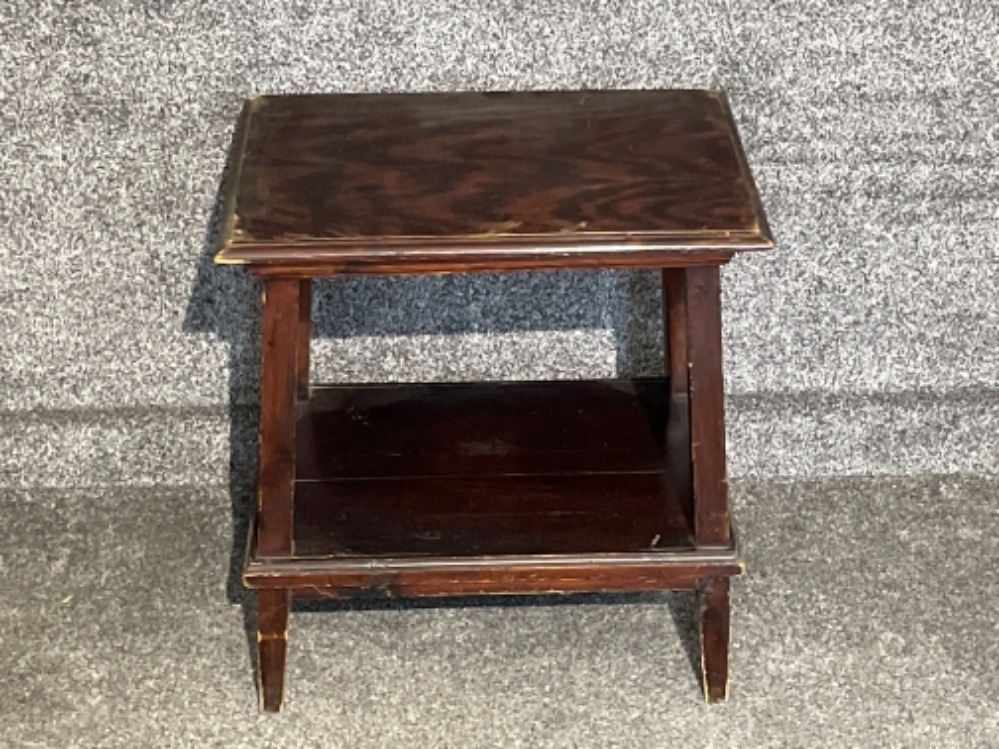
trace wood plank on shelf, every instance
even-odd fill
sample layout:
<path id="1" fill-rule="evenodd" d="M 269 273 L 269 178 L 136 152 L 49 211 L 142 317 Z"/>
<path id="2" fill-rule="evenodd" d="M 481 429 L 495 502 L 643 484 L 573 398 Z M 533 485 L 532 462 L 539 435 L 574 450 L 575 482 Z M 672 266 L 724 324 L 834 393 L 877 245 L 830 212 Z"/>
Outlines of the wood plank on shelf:
<path id="1" fill-rule="evenodd" d="M 298 483 L 295 501 L 295 556 L 456 556 L 644 551 L 671 548 L 690 548 L 690 529 L 664 473 L 657 473 L 529 476 L 459 477 L 375 480 L 370 479 Z"/>
<path id="2" fill-rule="evenodd" d="M 297 476 L 299 480 L 428 476 L 452 476 L 581 474 L 662 471 L 666 466 L 665 428 L 668 412 L 669 393 L 665 379 L 530 382 L 448 383 L 401 385 L 313 385 L 311 401 L 302 405 L 298 423 Z"/>

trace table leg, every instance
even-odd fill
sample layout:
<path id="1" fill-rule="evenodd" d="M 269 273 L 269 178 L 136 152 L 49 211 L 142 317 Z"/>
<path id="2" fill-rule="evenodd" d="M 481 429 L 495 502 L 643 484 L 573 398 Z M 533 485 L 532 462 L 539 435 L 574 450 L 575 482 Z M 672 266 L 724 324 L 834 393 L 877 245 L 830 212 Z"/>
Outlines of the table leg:
<path id="1" fill-rule="evenodd" d="M 720 292 L 720 274 L 717 265 L 664 270 L 663 283 L 668 372 L 671 392 L 667 439 L 671 473 L 692 500 L 690 512 L 696 546 L 730 546 L 730 523 L 726 476 Z M 729 577 L 715 577 L 703 581 L 698 589 L 703 688 L 707 702 L 726 700 L 728 685 L 729 617 Z"/>
<path id="2" fill-rule="evenodd" d="M 708 702 L 723 701 L 727 698 L 728 686 L 729 633 L 730 608 L 729 601 L 729 577 L 715 577 L 703 582 L 699 594 L 701 656 L 703 687 L 705 697 Z"/>
<path id="3" fill-rule="evenodd" d="M 297 387 L 297 332 L 299 328 L 299 306 L 300 284 L 297 279 L 274 278 L 266 280 L 263 308 L 261 352 L 259 451 L 257 518 L 257 554 L 261 556 L 283 556 L 291 553 L 293 488 L 295 473 L 295 402 Z"/>
<path id="4" fill-rule="evenodd" d="M 260 710 L 267 712 L 279 712 L 282 703 L 285 669 L 290 601 L 290 591 L 283 589 L 262 589 L 257 591 L 258 695 Z"/>
<path id="5" fill-rule="evenodd" d="M 296 279 L 272 278 L 265 282 L 262 320 L 260 398 L 259 466 L 256 525 L 256 552 L 258 556 L 286 556 L 292 553 L 293 494 L 295 473 L 295 401 L 298 383 L 297 367 L 298 361 L 297 334 L 300 328 L 300 282 Z M 283 589 L 266 589 L 257 591 L 258 667 L 261 709 L 271 712 L 279 710 L 282 700 L 290 593 Z"/>
<path id="6" fill-rule="evenodd" d="M 682 463 L 676 472 L 682 485 L 686 485 L 685 477 L 688 454 L 695 545 L 701 548 L 730 546 L 730 524 L 725 459 L 725 441 L 720 292 L 720 275 L 718 266 L 696 266 L 687 268 L 667 269 L 664 273 L 669 372 L 671 382 L 670 449 L 681 454 L 670 459 Z M 689 428 L 687 444 L 674 437 Z"/>

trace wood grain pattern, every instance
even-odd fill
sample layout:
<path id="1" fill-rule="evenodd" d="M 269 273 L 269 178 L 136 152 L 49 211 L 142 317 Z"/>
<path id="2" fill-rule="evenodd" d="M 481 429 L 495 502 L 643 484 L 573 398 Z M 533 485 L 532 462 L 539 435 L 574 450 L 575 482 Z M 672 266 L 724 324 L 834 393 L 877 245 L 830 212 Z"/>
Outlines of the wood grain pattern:
<path id="1" fill-rule="evenodd" d="M 372 259 L 369 249 L 377 248 L 403 264 L 413 252 L 434 258 L 438 253 L 501 267 L 526 252 L 568 265 L 586 260 L 586 249 L 606 247 L 611 255 L 643 251 L 650 266 L 672 251 L 767 249 L 773 246 L 724 96 L 716 91 L 569 92 L 272 96 L 252 100 L 245 109 L 235 156 L 236 172 L 226 215 L 220 262 L 340 264 L 346 273 Z"/>

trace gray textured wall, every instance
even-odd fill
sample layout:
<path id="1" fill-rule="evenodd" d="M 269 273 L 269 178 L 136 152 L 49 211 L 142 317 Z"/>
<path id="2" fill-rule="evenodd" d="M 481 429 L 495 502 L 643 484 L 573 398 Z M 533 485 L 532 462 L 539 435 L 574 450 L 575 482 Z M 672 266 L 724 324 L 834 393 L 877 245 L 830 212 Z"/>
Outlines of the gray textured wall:
<path id="1" fill-rule="evenodd" d="M 994 3 L 972 0 L 819 2 L 708 0 L 672 2 L 378 2 L 154 1 L 73 2 L 6 0 L 0 14 L 0 483 L 17 486 L 128 483 L 224 483 L 231 437 L 252 439 L 251 407 L 255 394 L 255 290 L 240 270 L 210 266 L 211 217 L 232 129 L 243 95 L 254 92 L 721 86 L 728 90 L 780 247 L 776 254 L 737 259 L 724 273 L 732 473 L 789 476 L 859 473 L 995 472 L 999 385 L 999 170 L 997 166 L 999 11 Z M 316 375 L 325 379 L 568 377 L 650 371 L 659 359 L 657 278 L 651 273 L 568 273 L 396 280 L 345 280 L 323 284 L 317 303 Z"/>

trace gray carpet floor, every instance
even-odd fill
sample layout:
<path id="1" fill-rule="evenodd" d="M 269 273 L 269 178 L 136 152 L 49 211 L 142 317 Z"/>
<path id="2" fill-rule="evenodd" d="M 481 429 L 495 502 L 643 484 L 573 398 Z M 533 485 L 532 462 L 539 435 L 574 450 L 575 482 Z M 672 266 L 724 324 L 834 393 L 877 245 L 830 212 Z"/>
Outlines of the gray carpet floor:
<path id="1" fill-rule="evenodd" d="M 694 676 L 694 612 L 689 594 L 525 599 L 463 599 L 431 603 L 391 603 L 297 609 L 292 619 L 286 707 L 279 716 L 258 715 L 246 624 L 253 612 L 232 573 L 242 524 L 226 489 L 7 490 L 0 493 L 0 747 L 608 747 L 700 746 L 711 747 L 999 747 L 999 606 L 999 478 L 952 477 L 848 478 L 809 482 L 736 482 L 732 488 L 749 570 L 733 587 L 732 697 L 726 705 L 704 705 Z"/>

